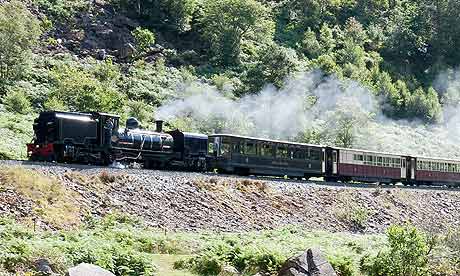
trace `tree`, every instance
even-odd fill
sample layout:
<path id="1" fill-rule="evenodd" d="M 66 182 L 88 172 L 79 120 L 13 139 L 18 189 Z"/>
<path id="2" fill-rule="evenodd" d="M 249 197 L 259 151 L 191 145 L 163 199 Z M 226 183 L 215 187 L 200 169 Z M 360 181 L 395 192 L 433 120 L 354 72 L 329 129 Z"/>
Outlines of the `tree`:
<path id="1" fill-rule="evenodd" d="M 302 48 L 302 52 L 309 58 L 317 58 L 321 53 L 322 48 L 316 36 L 315 32 L 314 32 L 310 30 L 312 29 L 308 28 L 304 35 L 304 37 L 301 43 Z"/>
<path id="2" fill-rule="evenodd" d="M 22 75 L 24 67 L 31 54 L 31 49 L 37 44 L 41 31 L 39 20 L 32 14 L 26 8 L 20 1 L 14 0 L 0 5 L 0 91 L 0 95 L 5 93 L 5 86 L 13 81 L 17 80 Z"/>
<path id="3" fill-rule="evenodd" d="M 242 41 L 245 40 L 259 41 L 268 40 L 272 36 L 274 24 L 269 17 L 269 9 L 265 7 L 260 3 L 255 0 L 206 0 L 203 7 L 204 11 L 200 21 L 203 36 L 209 43 L 213 54 L 221 65 L 233 65 L 238 63 L 240 54 Z"/>
<path id="4" fill-rule="evenodd" d="M 435 122 L 439 120 L 441 109 L 437 93 L 433 88 L 429 88 L 426 94 L 421 88 L 417 88 L 411 96 L 407 105 L 408 116 L 415 118 L 419 118 L 425 121 L 430 122 Z"/>
<path id="5" fill-rule="evenodd" d="M 247 87 L 245 92 L 255 93 L 260 91 L 264 85 L 271 84 L 278 88 L 282 87 L 286 77 L 296 70 L 297 62 L 297 56 L 294 50 L 280 46 L 274 43 L 272 43 L 261 48 L 257 57 L 257 61 L 249 65 L 249 68 L 245 77 L 245 82 Z"/>

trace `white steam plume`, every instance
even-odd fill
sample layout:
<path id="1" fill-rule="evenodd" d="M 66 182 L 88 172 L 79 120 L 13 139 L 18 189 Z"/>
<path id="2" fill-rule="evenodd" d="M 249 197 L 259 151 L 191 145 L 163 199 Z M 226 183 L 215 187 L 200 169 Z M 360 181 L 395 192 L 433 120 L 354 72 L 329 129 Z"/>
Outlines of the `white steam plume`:
<path id="1" fill-rule="evenodd" d="M 159 108 L 156 113 L 157 118 L 170 121 L 186 117 L 190 118 L 189 130 L 222 133 L 229 133 L 288 140 L 295 140 L 303 131 L 315 129 L 323 132 L 320 143 L 334 144 L 336 136 L 346 121 L 351 124 L 350 130 L 354 138 L 351 146 L 358 148 L 409 154 L 451 157 L 460 157 L 460 126 L 459 101 L 446 103 L 443 110 L 444 122 L 436 125 L 425 125 L 420 122 L 394 121 L 384 116 L 381 111 L 378 98 L 369 90 L 352 81 L 341 81 L 334 77 L 328 77 L 317 71 L 309 73 L 302 73 L 288 79 L 284 87 L 279 90 L 272 86 L 268 86 L 258 93 L 237 99 L 233 99 L 209 85 L 197 82 L 186 87 L 179 92 L 180 96 Z M 460 99 L 460 75 L 452 84 L 444 83 L 445 87 L 455 87 L 448 92 Z"/>

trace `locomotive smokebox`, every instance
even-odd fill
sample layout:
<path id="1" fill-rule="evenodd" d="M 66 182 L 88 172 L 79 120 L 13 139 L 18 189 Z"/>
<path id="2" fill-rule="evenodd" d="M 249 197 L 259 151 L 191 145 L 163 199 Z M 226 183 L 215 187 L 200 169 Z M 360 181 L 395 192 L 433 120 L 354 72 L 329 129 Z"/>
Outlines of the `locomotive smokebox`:
<path id="1" fill-rule="evenodd" d="M 163 130 L 163 122 L 165 122 L 161 120 L 157 120 L 155 121 L 156 125 L 156 132 L 157 132 L 161 133 Z"/>

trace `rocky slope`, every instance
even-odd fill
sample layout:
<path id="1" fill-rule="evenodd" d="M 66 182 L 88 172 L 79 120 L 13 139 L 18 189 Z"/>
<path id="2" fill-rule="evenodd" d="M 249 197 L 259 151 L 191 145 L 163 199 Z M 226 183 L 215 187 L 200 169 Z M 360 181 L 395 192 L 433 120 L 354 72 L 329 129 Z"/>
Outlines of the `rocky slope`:
<path id="1" fill-rule="evenodd" d="M 142 218 L 149 225 L 170 230 L 190 230 L 239 231 L 276 228 L 288 225 L 299 225 L 308 229 L 377 233 L 382 232 L 392 223 L 411 223 L 428 230 L 441 230 L 460 224 L 460 195 L 458 191 L 394 188 L 362 188 L 330 186 L 304 182 L 286 182 L 279 180 L 256 180 L 249 178 L 179 172 L 138 170 L 134 169 L 124 170 L 119 169 L 36 165 L 22 165 L 27 168 L 56 179 L 67 189 L 73 191 L 74 199 L 72 203 L 78 206 L 82 218 L 89 212 L 97 216 L 116 210 Z M 26 219 L 34 212 L 34 202 L 11 188 L 3 187 L 0 191 L 0 214 L 6 215 L 11 214 L 19 218 Z M 0 171 L 12 167 L 11 163 L 3 163 Z"/>

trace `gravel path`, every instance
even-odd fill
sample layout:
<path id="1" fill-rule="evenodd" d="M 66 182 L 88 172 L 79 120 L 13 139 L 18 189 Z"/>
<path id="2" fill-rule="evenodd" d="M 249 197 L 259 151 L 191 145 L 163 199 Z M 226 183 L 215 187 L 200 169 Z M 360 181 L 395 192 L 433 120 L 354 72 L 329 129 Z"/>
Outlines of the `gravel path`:
<path id="1" fill-rule="evenodd" d="M 300 225 L 309 229 L 319 229 L 331 231 L 345 231 L 375 233 L 383 232 L 390 224 L 408 222 L 424 228 L 440 230 L 460 225 L 460 192 L 452 190 L 410 189 L 399 187 L 389 189 L 372 186 L 360 187 L 343 187 L 335 185 L 319 185 L 315 183 L 284 181 L 280 179 L 269 179 L 259 180 L 252 178 L 168 171 L 153 171 L 134 169 L 119 170 L 121 169 L 81 166 L 62 166 L 25 163 L 19 166 L 39 171 L 48 176 L 58 178 L 65 186 L 80 194 L 74 201 L 84 210 L 88 210 L 98 217 L 116 209 L 143 218 L 148 225 L 175 230 L 188 230 L 241 231 L 276 228 L 288 225 Z M 31 205 L 9 191 L 0 191 L 0 213 L 11 213 L 21 216 L 27 216 L 27 207 Z M 12 161 L 1 161 L 0 166 L 7 167 L 19 164 Z M 22 204 L 24 210 L 17 210 L 16 204 Z"/>

